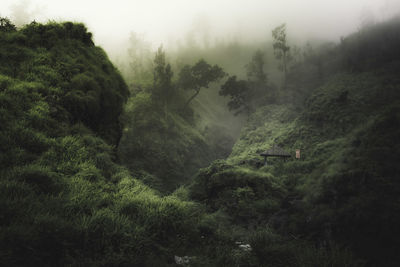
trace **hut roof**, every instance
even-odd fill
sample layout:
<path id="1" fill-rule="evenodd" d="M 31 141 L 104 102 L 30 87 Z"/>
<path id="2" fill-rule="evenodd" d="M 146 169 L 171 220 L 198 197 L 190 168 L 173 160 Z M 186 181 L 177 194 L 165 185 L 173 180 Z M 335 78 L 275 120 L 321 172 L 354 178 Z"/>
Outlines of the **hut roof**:
<path id="1" fill-rule="evenodd" d="M 278 146 L 274 145 L 273 146 L 272 148 L 267 150 L 260 154 L 262 156 L 269 156 L 286 157 L 290 157 L 291 155 L 287 152 Z"/>

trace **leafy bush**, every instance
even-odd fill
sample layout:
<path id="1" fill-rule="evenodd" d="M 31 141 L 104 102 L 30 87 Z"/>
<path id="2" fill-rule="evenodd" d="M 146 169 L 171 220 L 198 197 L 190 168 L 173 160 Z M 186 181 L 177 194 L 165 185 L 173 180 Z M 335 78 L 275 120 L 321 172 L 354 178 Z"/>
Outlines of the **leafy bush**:
<path id="1" fill-rule="evenodd" d="M 209 167 L 200 171 L 194 183 L 190 188 L 190 194 L 193 199 L 203 202 L 210 211 L 224 210 L 231 216 L 233 221 L 239 224 L 247 224 L 252 223 L 256 225 L 267 220 L 272 214 L 278 210 L 280 203 L 286 192 L 282 185 L 270 174 L 252 170 L 248 168 L 229 165 L 221 161 L 216 161 Z"/>

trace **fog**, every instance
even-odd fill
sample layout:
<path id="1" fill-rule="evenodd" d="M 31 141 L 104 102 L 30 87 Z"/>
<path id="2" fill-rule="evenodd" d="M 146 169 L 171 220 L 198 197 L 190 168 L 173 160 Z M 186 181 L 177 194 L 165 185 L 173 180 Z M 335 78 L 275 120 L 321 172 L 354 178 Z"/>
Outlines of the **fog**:
<path id="1" fill-rule="evenodd" d="M 155 47 L 162 43 L 165 47 L 172 46 L 188 37 L 189 31 L 198 35 L 206 35 L 211 40 L 222 40 L 226 39 L 242 41 L 263 40 L 269 37 L 272 29 L 279 24 L 286 22 L 290 38 L 299 40 L 318 39 L 334 41 L 358 29 L 365 20 L 381 21 L 391 17 L 400 10 L 400 2 L 396 0 L 338 0 L 334 1 L 308 0 L 204 0 L 200 1 L 190 0 L 139 0 L 89 1 L 75 0 L 64 1 L 58 0 L 0 0 L 0 16 L 10 17 L 18 26 L 33 20 L 44 22 L 50 20 L 61 21 L 68 20 L 84 22 L 93 34 L 97 44 L 103 46 L 108 53 L 117 54 L 124 50 L 131 31 L 144 34 L 146 39 Z"/>

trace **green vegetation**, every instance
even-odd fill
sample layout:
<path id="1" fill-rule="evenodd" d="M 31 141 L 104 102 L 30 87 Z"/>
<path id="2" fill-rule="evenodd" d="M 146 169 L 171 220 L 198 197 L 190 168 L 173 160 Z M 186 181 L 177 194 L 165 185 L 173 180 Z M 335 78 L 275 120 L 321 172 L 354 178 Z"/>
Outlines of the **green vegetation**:
<path id="1" fill-rule="evenodd" d="M 126 126 L 123 137 L 120 142 L 119 153 L 122 163 L 138 175 L 143 177 L 144 182 L 159 190 L 165 190 L 170 191 L 175 189 L 180 184 L 184 183 L 199 167 L 203 167 L 209 162 L 213 160 L 212 150 L 209 146 L 201 133 L 183 118 L 176 113 L 168 110 L 164 113 L 156 108 L 149 93 L 142 92 L 131 98 L 126 105 L 126 111 L 123 118 Z"/>
<path id="2" fill-rule="evenodd" d="M 276 41 L 267 51 L 232 44 L 191 50 L 187 48 L 169 58 L 161 47 L 157 50 L 151 64 L 145 42 L 135 35 L 131 40 L 138 46 L 130 48 L 132 72 L 125 71 L 129 87 L 101 48 L 95 46 L 92 37 L 83 24 L 69 22 L 40 24 L 35 22 L 18 29 L 7 19 L 0 19 L 0 257 L 4 266 L 176 266 L 176 258 L 187 256 L 189 266 L 397 266 L 400 261 L 398 253 L 400 216 L 399 191 L 400 90 L 399 19 L 371 26 L 345 38 L 337 45 L 306 46 L 300 56 L 289 65 L 285 62 L 284 85 L 274 85 L 275 77 L 265 63 L 268 53 L 281 48 L 282 57 L 288 50 L 284 25 L 275 29 Z M 235 145 L 227 123 L 218 125 L 218 116 L 212 113 L 223 109 L 246 114 L 247 120 Z M 287 161 L 272 158 L 265 167 L 259 154 L 277 144 L 294 156 Z M 301 159 L 294 159 L 295 149 L 301 149 Z M 213 100 L 219 94 L 230 98 Z M 238 62 L 232 62 L 233 55 L 238 55 Z M 194 89 L 194 96 L 185 93 Z M 169 63 L 174 56 L 177 64 Z"/>
<path id="3" fill-rule="evenodd" d="M 221 87 L 219 93 L 221 96 L 230 96 L 230 100 L 227 104 L 230 111 L 234 110 L 236 115 L 244 113 L 248 116 L 254 112 L 259 107 L 269 103 L 275 103 L 278 98 L 278 93 L 275 85 L 267 80 L 267 75 L 264 70 L 264 54 L 261 50 L 257 50 L 252 57 L 251 61 L 245 66 L 247 73 L 247 80 L 238 80 L 236 75 L 229 77 Z"/>
<path id="4" fill-rule="evenodd" d="M 400 221 L 397 199 L 399 186 L 398 179 L 399 142 L 400 102 L 399 74 L 400 58 L 393 48 L 395 43 L 399 44 L 398 31 L 399 20 L 395 19 L 389 22 L 375 26 L 344 39 L 338 46 L 324 49 L 318 54 L 306 57 L 303 62 L 293 66 L 288 74 L 287 86 L 278 104 L 269 104 L 257 109 L 249 118 L 229 158 L 224 162 L 218 162 L 200 173 L 191 189 L 193 199 L 201 201 L 212 211 L 216 209 L 226 212 L 233 228 L 243 224 L 245 237 L 270 229 L 276 237 L 272 243 L 264 243 L 259 249 L 258 242 L 248 241 L 254 249 L 254 260 L 265 266 L 346 266 L 396 266 L 400 260 L 397 253 L 399 235 L 396 226 Z M 292 159 L 285 163 L 279 159 L 271 159 L 269 165 L 262 167 L 262 159 L 259 154 L 275 144 L 292 153 Z M 278 257 L 264 261 L 266 255 L 271 255 L 271 244 L 280 253 Z M 297 258 L 299 251 L 302 256 L 311 255 L 319 263 Z M 294 149 L 301 149 L 301 159 L 294 159 Z M 359 65 L 358 59 L 365 63 Z"/>
<path id="5" fill-rule="evenodd" d="M 128 91 L 124 81 L 101 49 L 93 45 L 90 35 L 82 24 L 56 23 L 41 24 L 33 23 L 18 30 L 5 24 L 6 30 L 0 32 L 1 51 L 0 88 L 0 150 L 0 257 L 4 266 L 163 266 L 173 260 L 174 253 L 186 253 L 184 248 L 198 237 L 195 226 L 200 219 L 201 211 L 195 203 L 185 201 L 173 196 L 160 197 L 158 193 L 132 177 L 126 169 L 116 164 L 115 148 L 122 133 L 118 118 L 122 111 L 122 105 L 127 99 Z"/>
<path id="6" fill-rule="evenodd" d="M 227 156 L 226 151 L 220 152 L 216 150 L 220 148 L 214 141 L 215 136 L 207 139 L 209 133 L 201 128 L 189 104 L 199 93 L 201 88 L 206 88 L 211 83 L 220 79 L 225 75 L 221 68 L 216 65 L 212 66 L 203 60 L 199 60 L 194 66 L 187 65 L 183 66 L 179 73 L 178 81 L 174 81 L 172 67 L 167 61 L 165 53 L 160 46 L 154 57 L 153 84 L 146 86 L 146 81 L 137 81 L 132 89 L 133 93 L 127 104 L 122 118 L 125 126 L 124 134 L 119 146 L 119 154 L 122 163 L 134 173 L 142 178 L 145 183 L 163 192 L 171 192 L 189 180 L 199 168 L 203 167 L 219 157 Z M 185 90 L 194 90 L 195 94 L 186 101 L 184 93 Z M 134 88 L 143 88 L 139 90 Z"/>
<path id="7" fill-rule="evenodd" d="M 225 76 L 225 74 L 221 68 L 217 65 L 212 66 L 203 60 L 199 60 L 194 66 L 185 65 L 181 70 L 179 74 L 179 84 L 183 89 L 188 90 L 192 89 L 196 92 L 189 98 L 185 105 L 185 108 L 200 92 L 200 88 L 208 88 L 210 83 L 215 82 L 219 80 Z"/>

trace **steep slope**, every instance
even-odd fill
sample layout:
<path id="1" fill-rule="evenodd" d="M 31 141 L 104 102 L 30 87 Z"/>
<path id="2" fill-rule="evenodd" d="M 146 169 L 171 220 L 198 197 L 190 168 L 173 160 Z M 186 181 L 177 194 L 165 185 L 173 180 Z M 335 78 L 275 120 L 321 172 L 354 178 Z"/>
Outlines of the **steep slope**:
<path id="1" fill-rule="evenodd" d="M 196 249 L 188 244 L 199 238 L 197 224 L 203 214 L 195 203 L 180 200 L 177 196 L 160 197 L 157 193 L 132 177 L 126 169 L 115 163 L 115 147 L 121 135 L 121 126 L 118 118 L 128 95 L 126 85 L 101 48 L 94 46 L 90 34 L 82 24 L 65 23 L 31 24 L 18 30 L 8 21 L 0 29 L 0 231 L 0 256 L 3 266 L 167 266 L 173 262 L 173 254 L 186 255 L 186 248 Z"/>
<path id="2" fill-rule="evenodd" d="M 144 182 L 152 187 L 164 192 L 171 192 L 184 183 L 195 173 L 197 169 L 205 166 L 216 158 L 213 154 L 213 149 L 205 139 L 204 135 L 194 124 L 187 121 L 175 111 L 169 111 L 165 113 L 159 111 L 151 98 L 151 94 L 142 92 L 130 98 L 126 106 L 123 118 L 125 125 L 123 136 L 119 145 L 119 156 L 123 164 L 129 168 L 132 172 L 141 177 Z"/>
<path id="3" fill-rule="evenodd" d="M 293 68 L 288 85 L 284 94 L 289 101 L 279 105 L 269 105 L 258 109 L 249 119 L 233 149 L 232 154 L 225 162 L 217 162 L 200 172 L 191 189 L 192 198 L 204 203 L 210 211 L 222 211 L 228 214 L 232 225 L 243 226 L 242 237 L 252 245 L 257 264 L 265 266 L 318 266 L 323 263 L 334 266 L 396 266 L 400 260 L 396 252 L 400 246 L 399 239 L 400 234 L 397 226 L 400 222 L 398 196 L 400 188 L 399 180 L 400 138 L 400 59 L 396 48 L 399 44 L 399 19 L 383 23 L 344 39 L 341 44 L 318 56 L 324 63 L 320 65 L 324 73 L 322 77 L 317 75 L 321 70 L 310 68 L 307 61 Z M 292 154 L 288 163 L 278 159 L 270 159 L 268 166 L 261 167 L 263 159 L 258 154 L 276 144 Z M 299 242 L 311 242 L 317 249 L 300 250 L 302 254 L 313 253 L 316 261 L 299 257 Z M 251 234 L 271 229 L 282 239 L 272 237 L 270 233 L 252 240 Z M 298 100 L 296 88 L 300 88 L 305 104 Z M 272 256 L 266 260 L 263 255 L 268 254 L 273 255 L 279 251 L 281 258 Z M 301 159 L 295 159 L 295 149 L 301 149 Z M 324 259 L 319 263 L 317 254 Z"/>

